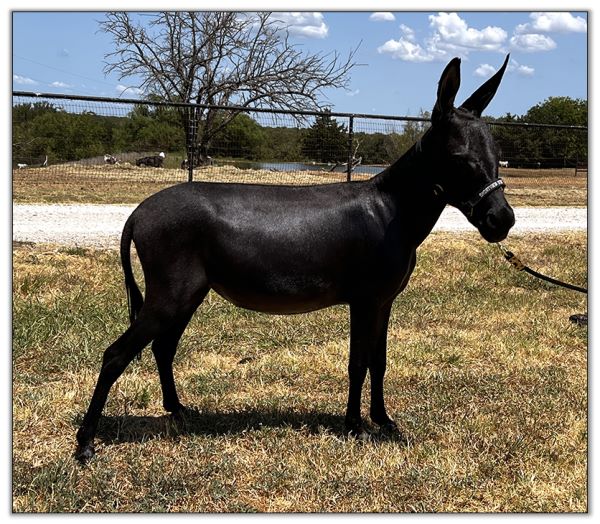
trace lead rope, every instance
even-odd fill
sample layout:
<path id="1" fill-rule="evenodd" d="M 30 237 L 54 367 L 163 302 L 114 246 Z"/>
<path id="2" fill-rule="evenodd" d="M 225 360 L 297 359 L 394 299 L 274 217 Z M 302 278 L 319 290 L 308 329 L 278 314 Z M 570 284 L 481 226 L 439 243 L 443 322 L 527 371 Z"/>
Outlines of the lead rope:
<path id="1" fill-rule="evenodd" d="M 589 293 L 587 289 L 579 286 L 563 282 L 548 276 L 542 274 L 530 268 L 521 262 L 519 258 L 510 251 L 504 247 L 501 243 L 497 243 L 498 248 L 509 263 L 519 271 L 524 271 L 537 278 L 544 280 L 553 284 L 586 294 Z"/>
<path id="2" fill-rule="evenodd" d="M 498 242 L 496 245 L 504 257 L 513 267 L 519 271 L 523 271 L 535 277 L 553 284 L 559 286 L 586 294 L 588 293 L 588 289 L 572 284 L 563 282 L 548 276 L 542 274 L 528 267 L 513 253 Z M 581 325 L 587 325 L 587 313 L 583 314 L 575 314 L 570 316 L 570 320 L 575 323 Z"/>

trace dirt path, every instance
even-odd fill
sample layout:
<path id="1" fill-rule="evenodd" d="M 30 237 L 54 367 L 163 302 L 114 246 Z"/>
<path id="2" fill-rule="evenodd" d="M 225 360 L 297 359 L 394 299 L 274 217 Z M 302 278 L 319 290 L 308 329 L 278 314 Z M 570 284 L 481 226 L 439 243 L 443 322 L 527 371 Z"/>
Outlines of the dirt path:
<path id="1" fill-rule="evenodd" d="M 87 247 L 118 247 L 121 231 L 126 219 L 136 206 L 126 205 L 101 205 L 85 204 L 81 205 L 13 204 L 13 240 L 40 243 L 54 243 Z M 573 231 L 587 229 L 587 208 L 535 208 L 515 207 L 516 223 L 512 233 Z M 462 214 L 453 208 L 446 208 L 433 231 L 449 231 L 462 232 L 475 231 Z"/>

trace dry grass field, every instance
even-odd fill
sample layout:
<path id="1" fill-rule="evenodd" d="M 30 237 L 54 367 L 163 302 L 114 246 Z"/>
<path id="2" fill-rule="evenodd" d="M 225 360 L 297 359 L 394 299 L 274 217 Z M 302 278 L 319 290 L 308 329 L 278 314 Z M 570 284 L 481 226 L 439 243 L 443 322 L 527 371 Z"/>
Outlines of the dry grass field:
<path id="1" fill-rule="evenodd" d="M 76 165 L 54 166 L 13 171 L 13 201 L 19 203 L 77 203 L 128 204 L 137 203 L 159 190 L 173 184 L 187 181 L 187 172 L 179 169 L 158 169 L 137 167 L 126 164 L 121 166 L 103 165 L 96 166 Z M 546 170 L 502 168 L 500 174 L 507 184 L 506 193 L 511 204 L 519 206 L 587 206 L 587 176 L 583 174 L 575 175 L 573 169 Z M 277 184 L 312 184 L 343 181 L 347 178 L 345 173 L 335 173 L 307 171 L 287 172 L 276 172 L 265 170 L 245 170 L 230 166 L 221 166 L 195 170 L 194 180 L 206 181 Z M 354 181 L 368 176 L 354 174 Z"/>
<path id="2" fill-rule="evenodd" d="M 546 169 L 542 170 L 528 169 L 500 168 L 500 175 L 507 185 L 506 190 L 507 197 L 511 205 L 517 206 L 552 207 L 556 206 L 587 207 L 588 191 L 587 184 L 588 180 L 587 173 L 580 173 L 575 175 L 574 169 Z"/>
<path id="3" fill-rule="evenodd" d="M 84 468 L 73 460 L 75 434 L 95 384 L 102 353 L 126 326 L 126 304 L 117 252 L 22 244 L 13 246 L 13 512 L 587 512 L 587 329 L 568 322 L 570 314 L 587 311 L 586 296 L 543 283 L 515 270 L 478 236 L 436 233 L 423 244 L 411 284 L 395 303 L 390 324 L 386 389 L 388 409 L 404 433 L 407 441 L 356 442 L 343 437 L 343 422 L 347 385 L 348 314 L 345 306 L 289 317 L 263 315 L 235 308 L 211 292 L 185 332 L 174 366 L 181 399 L 191 408 L 185 423 L 176 424 L 162 411 L 159 381 L 149 348 L 115 384 L 100 423 L 96 458 Z M 587 239 L 585 233 L 514 237 L 510 247 L 535 269 L 575 283 L 587 285 Z M 17 199 L 24 202 L 24 183 L 16 176 Z"/>

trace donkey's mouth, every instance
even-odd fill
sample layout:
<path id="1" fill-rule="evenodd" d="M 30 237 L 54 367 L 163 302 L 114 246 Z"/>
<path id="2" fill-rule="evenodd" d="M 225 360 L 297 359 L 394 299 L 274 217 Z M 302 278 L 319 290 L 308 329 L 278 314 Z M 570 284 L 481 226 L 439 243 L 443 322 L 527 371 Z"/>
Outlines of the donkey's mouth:
<path id="1" fill-rule="evenodd" d="M 493 231 L 489 231 L 481 228 L 479 230 L 481 235 L 487 242 L 492 243 L 500 242 L 506 239 L 508 235 L 509 229 L 501 231 L 497 230 Z"/>
<path id="2" fill-rule="evenodd" d="M 507 237 L 510 230 L 515 225 L 515 218 L 514 213 L 511 207 L 507 205 L 497 210 L 491 210 L 487 212 L 485 216 L 481 219 L 477 225 L 478 230 L 484 239 L 490 243 L 499 242 L 503 240 Z"/>

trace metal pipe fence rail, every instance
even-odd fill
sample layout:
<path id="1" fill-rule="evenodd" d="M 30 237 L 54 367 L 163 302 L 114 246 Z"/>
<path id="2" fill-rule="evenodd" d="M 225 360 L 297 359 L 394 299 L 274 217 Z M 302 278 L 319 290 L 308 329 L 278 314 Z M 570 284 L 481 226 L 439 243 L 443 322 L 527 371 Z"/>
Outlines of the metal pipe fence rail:
<path id="1" fill-rule="evenodd" d="M 192 180 L 281 184 L 310 184 L 366 179 L 381 171 L 402 154 L 425 132 L 430 123 L 426 113 L 421 117 L 357 114 L 322 111 L 296 111 L 162 102 L 149 100 L 123 99 L 14 91 L 13 95 L 12 120 L 13 147 L 12 152 L 13 181 L 23 184 L 45 183 L 90 185 L 117 182 L 166 185 Z M 489 122 L 499 148 L 501 169 L 544 170 L 563 170 L 564 174 L 575 175 L 584 168 L 587 175 L 587 127 L 506 122 Z"/>

